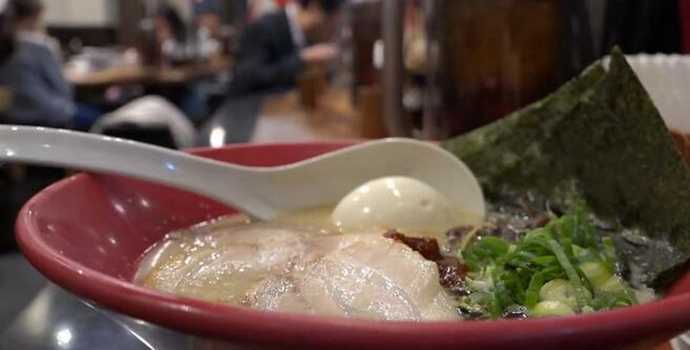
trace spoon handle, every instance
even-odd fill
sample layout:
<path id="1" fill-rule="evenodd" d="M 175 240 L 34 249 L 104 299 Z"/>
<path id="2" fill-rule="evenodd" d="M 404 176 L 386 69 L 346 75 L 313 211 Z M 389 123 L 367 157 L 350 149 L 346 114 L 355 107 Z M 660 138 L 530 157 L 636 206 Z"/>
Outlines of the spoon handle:
<path id="1" fill-rule="evenodd" d="M 13 126 L 0 126 L 0 161 L 20 162 L 62 167 L 128 176 L 174 186 L 213 198 L 239 209 L 250 209 L 251 214 L 258 217 L 264 216 L 260 203 L 246 203 L 246 188 L 252 185 L 257 176 L 257 170 L 251 168 L 219 162 L 160 147 L 112 137 L 66 130 L 37 127 Z M 233 198 L 244 198 L 240 204 L 232 202 Z M 256 209 L 251 205 L 260 205 Z"/>

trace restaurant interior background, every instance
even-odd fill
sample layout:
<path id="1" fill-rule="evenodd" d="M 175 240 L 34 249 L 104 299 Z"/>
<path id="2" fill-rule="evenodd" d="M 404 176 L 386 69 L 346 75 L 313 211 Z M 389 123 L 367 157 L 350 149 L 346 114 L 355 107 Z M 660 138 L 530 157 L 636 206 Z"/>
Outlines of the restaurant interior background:
<path id="1" fill-rule="evenodd" d="M 337 43 L 340 50 L 333 60 L 304 66 L 293 82 L 235 93 L 228 92 L 240 66 L 243 30 L 270 11 L 281 11 L 290 1 L 266 0 L 44 0 L 43 28 L 59 45 L 64 78 L 73 91 L 74 104 L 96 110 L 98 119 L 84 130 L 137 140 L 171 148 L 214 147 L 243 142 L 283 142 L 304 140 L 353 139 L 408 136 L 424 139 L 439 139 L 474 129 L 542 97 L 617 45 L 627 54 L 650 53 L 682 54 L 690 51 L 690 0 L 594 0 L 582 1 L 538 0 L 393 0 L 348 2 L 334 20 L 337 26 L 328 40 Z M 20 206 L 33 194 L 71 171 L 0 163 L 0 299 L 0 334 L 46 282 L 17 254 L 12 225 Z M 9 122 L 13 101 L 11 89 L 0 83 L 0 124 Z M 157 37 L 163 27 L 172 32 L 174 45 Z"/>

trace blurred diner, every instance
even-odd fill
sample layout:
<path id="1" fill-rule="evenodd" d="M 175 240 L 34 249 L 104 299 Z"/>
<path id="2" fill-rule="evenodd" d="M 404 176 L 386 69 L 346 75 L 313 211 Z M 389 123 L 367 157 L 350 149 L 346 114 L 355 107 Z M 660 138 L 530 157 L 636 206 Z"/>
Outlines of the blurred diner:
<path id="1" fill-rule="evenodd" d="M 186 52 L 187 32 L 186 25 L 175 7 L 164 2 L 157 10 L 154 18 L 155 36 L 155 43 L 160 49 L 165 60 L 161 63 L 170 64 L 177 60 L 184 60 Z"/>

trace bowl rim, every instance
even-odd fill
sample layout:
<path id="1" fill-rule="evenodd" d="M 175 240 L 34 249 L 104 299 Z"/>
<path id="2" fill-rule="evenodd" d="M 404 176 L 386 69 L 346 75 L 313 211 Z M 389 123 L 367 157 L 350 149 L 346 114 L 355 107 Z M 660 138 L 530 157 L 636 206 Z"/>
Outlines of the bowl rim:
<path id="1" fill-rule="evenodd" d="M 597 313 L 545 319 L 478 321 L 433 321 L 429 322 L 364 320 L 277 312 L 269 312 L 181 297 L 150 289 L 107 275 L 71 260 L 49 245 L 41 236 L 41 230 L 34 219 L 37 214 L 34 209 L 72 186 L 77 185 L 92 175 L 81 173 L 54 183 L 34 196 L 20 211 L 16 224 L 16 236 L 21 251 L 33 266 L 51 281 L 79 296 L 116 311 L 139 319 L 201 336 L 256 343 L 305 344 L 341 343 L 346 344 L 371 344 L 372 339 L 386 338 L 397 344 L 433 344 L 439 346 L 478 345 L 490 343 L 503 344 L 507 342 L 568 337 L 575 339 L 584 335 L 595 337 L 623 336 L 633 330 L 647 335 L 661 334 L 668 339 L 690 327 L 690 292 L 672 295 L 650 303 Z M 324 142 L 314 142 L 230 145 L 222 148 L 198 148 L 189 151 L 200 156 L 209 156 L 226 150 L 259 147 L 319 145 L 346 146 L 352 143 L 348 141 Z M 501 334 L 501 339 L 487 339 L 486 334 Z M 690 281 L 690 273 L 681 279 Z M 257 325 L 261 325 L 261 333 L 257 335 Z"/>

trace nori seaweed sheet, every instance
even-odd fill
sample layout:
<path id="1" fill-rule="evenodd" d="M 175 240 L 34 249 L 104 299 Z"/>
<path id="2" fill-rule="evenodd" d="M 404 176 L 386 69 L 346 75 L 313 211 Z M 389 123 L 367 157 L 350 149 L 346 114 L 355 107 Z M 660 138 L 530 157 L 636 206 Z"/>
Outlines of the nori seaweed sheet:
<path id="1" fill-rule="evenodd" d="M 681 272 L 690 258 L 690 174 L 659 113 L 619 49 L 614 49 L 611 55 L 609 71 L 598 62 L 551 95 L 490 125 L 442 143 L 444 147 L 462 159 L 477 175 L 489 200 L 496 194 L 506 191 L 528 191 L 547 196 L 556 204 L 566 209 L 583 199 L 599 218 L 614 227 L 614 235 L 623 266 L 637 286 L 643 284 L 660 288 L 665 286 Z"/>

